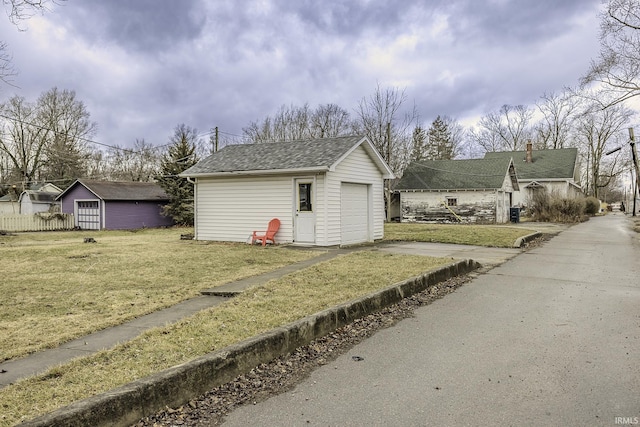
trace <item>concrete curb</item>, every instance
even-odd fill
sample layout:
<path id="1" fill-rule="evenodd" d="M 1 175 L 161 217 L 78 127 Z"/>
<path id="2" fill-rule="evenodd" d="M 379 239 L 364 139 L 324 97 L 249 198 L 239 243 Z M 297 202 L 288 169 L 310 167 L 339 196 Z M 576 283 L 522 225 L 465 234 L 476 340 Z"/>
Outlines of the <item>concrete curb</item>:
<path id="1" fill-rule="evenodd" d="M 518 238 L 514 243 L 513 247 L 516 248 L 521 248 L 524 244 L 542 236 L 542 232 L 534 232 L 534 233 L 521 237 Z"/>
<path id="2" fill-rule="evenodd" d="M 393 285 L 371 294 L 320 312 L 284 326 L 169 369 L 102 394 L 82 400 L 31 421 L 24 422 L 19 426 L 130 426 L 142 418 L 167 407 L 177 407 L 217 386 L 225 383 L 261 364 L 288 353 L 357 319 L 363 317 L 457 275 L 467 274 L 481 266 L 473 260 L 463 260 Z"/>

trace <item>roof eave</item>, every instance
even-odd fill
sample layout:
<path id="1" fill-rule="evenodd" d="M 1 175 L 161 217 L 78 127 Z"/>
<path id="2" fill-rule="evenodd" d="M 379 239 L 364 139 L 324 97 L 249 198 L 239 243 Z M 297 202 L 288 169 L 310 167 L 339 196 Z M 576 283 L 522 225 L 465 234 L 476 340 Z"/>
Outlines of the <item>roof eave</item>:
<path id="1" fill-rule="evenodd" d="M 102 200 L 102 197 L 99 195 L 85 183 L 80 179 L 76 179 L 72 184 L 68 186 L 65 190 L 56 197 L 56 200 L 61 200 L 63 197 L 65 195 L 78 185 L 82 185 L 84 187 L 90 192 L 95 195 L 98 199 Z"/>
<path id="2" fill-rule="evenodd" d="M 251 175 L 266 175 L 289 174 L 312 173 L 323 173 L 328 171 L 331 169 L 326 166 L 317 166 L 319 167 L 305 168 L 277 169 L 260 170 L 238 171 L 207 172 L 186 174 L 184 173 L 177 175 L 186 178 L 195 178 L 218 177 L 240 176 Z"/>
<path id="3" fill-rule="evenodd" d="M 393 191 L 400 192 L 453 192 L 474 191 L 474 192 L 481 191 L 496 191 L 501 189 L 499 188 L 488 187 L 486 188 L 459 188 L 437 189 L 396 189 Z"/>
<path id="4" fill-rule="evenodd" d="M 529 178 L 531 177 L 525 178 L 520 178 L 519 176 L 518 181 L 521 182 L 533 181 L 544 182 L 574 182 L 573 177 L 569 178 Z"/>

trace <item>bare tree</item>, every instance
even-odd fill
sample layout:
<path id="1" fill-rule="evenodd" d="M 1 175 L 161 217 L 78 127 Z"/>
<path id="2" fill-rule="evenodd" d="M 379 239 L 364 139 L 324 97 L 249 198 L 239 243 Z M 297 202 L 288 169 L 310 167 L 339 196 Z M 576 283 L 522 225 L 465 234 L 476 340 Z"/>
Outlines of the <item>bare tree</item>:
<path id="1" fill-rule="evenodd" d="M 48 5 L 51 4 L 60 2 L 66 0 L 2 0 L 2 2 L 8 10 L 8 16 L 11 23 L 18 25 L 20 21 L 27 19 L 37 13 L 41 13 L 48 10 Z"/>
<path id="2" fill-rule="evenodd" d="M 86 163 L 86 178 L 100 180 L 107 180 L 111 179 L 111 163 L 107 154 L 101 149 L 97 148 L 90 151 Z"/>
<path id="3" fill-rule="evenodd" d="M 308 104 L 304 104 L 301 108 L 293 105 L 289 106 L 282 105 L 273 118 L 268 116 L 261 122 L 253 122 L 247 127 L 243 129 L 243 133 L 250 141 L 255 143 L 283 141 L 303 139 L 311 137 L 310 126 L 310 113 Z"/>
<path id="4" fill-rule="evenodd" d="M 0 106 L 2 113 L 2 129 L 0 133 L 0 150 L 7 163 L 7 167 L 12 170 L 7 170 L 7 178 L 21 182 L 23 190 L 27 187 L 29 182 L 34 181 L 37 177 L 37 173 L 42 164 L 44 158 L 45 138 L 46 129 L 36 125 L 38 117 L 38 111 L 34 103 L 29 103 L 24 97 L 14 96 Z"/>
<path id="5" fill-rule="evenodd" d="M 287 106 L 283 105 L 273 117 L 268 116 L 261 121 L 252 122 L 242 130 L 246 138 L 253 143 L 272 142 L 292 140 L 333 137 L 347 134 L 353 127 L 347 111 L 334 104 L 320 105 L 313 111 L 307 103 L 302 106 Z"/>
<path id="6" fill-rule="evenodd" d="M 117 145 L 109 148 L 107 152 L 108 164 L 107 172 L 109 177 L 114 180 L 149 182 L 159 173 L 161 156 L 156 147 L 147 142 L 143 139 L 136 139 L 132 148 L 127 148 Z"/>
<path id="7" fill-rule="evenodd" d="M 530 122 L 533 116 L 533 111 L 528 107 L 521 105 L 513 106 L 504 104 L 498 111 L 489 113 L 481 118 L 478 124 L 478 130 L 474 129 L 470 134 L 471 138 L 486 151 L 516 151 L 524 148 L 526 142 L 531 136 Z"/>
<path id="8" fill-rule="evenodd" d="M 75 91 L 67 90 L 60 90 L 54 87 L 40 96 L 37 102 L 38 116 L 38 126 L 44 130 L 43 137 L 44 155 L 42 167 L 42 178 L 47 180 L 56 181 L 64 185 L 70 183 L 86 174 L 86 166 L 90 153 L 87 140 L 94 135 L 96 130 L 96 124 L 90 120 L 90 114 L 83 102 L 77 99 Z"/>
<path id="9" fill-rule="evenodd" d="M 540 99 L 537 105 L 538 110 L 541 114 L 541 118 L 534 127 L 538 148 L 543 149 L 559 149 L 572 146 L 572 140 L 574 133 L 574 121 L 580 105 L 580 98 L 568 89 L 560 93 L 543 94 Z"/>
<path id="10" fill-rule="evenodd" d="M 606 105 L 616 104 L 636 96 L 640 95 L 640 0 L 608 0 L 605 10 L 601 13 L 600 34 L 600 52 L 598 58 L 592 61 L 589 71 L 581 80 L 583 86 L 592 83 L 603 83 L 608 96 Z"/>
<path id="11" fill-rule="evenodd" d="M 4 42 L 0 41 L 0 80 L 8 84 L 10 83 L 10 77 L 16 74 L 15 70 L 12 65 L 12 58 L 8 51 L 8 45 Z"/>
<path id="12" fill-rule="evenodd" d="M 407 110 L 403 110 L 407 97 L 404 89 L 392 88 L 383 89 L 378 85 L 373 95 L 360 101 L 357 111 L 356 132 L 367 136 L 384 158 L 395 173 L 400 176 L 410 159 L 412 144 L 412 134 L 418 117 L 418 113 L 415 104 Z"/>
<path id="13" fill-rule="evenodd" d="M 335 137 L 347 134 L 353 129 L 353 124 L 351 121 L 348 111 L 335 104 L 326 104 L 318 106 L 315 110 L 311 112 L 310 121 L 310 133 L 313 138 L 318 138 Z"/>
<path id="14" fill-rule="evenodd" d="M 54 88 L 42 94 L 36 103 L 30 103 L 24 97 L 14 96 L 0 106 L 2 113 L 2 130 L 0 134 L 0 151 L 10 161 L 12 168 L 12 179 L 22 182 L 24 188 L 31 182 L 45 179 L 57 181 L 63 185 L 83 174 L 86 159 L 88 155 L 87 140 L 95 130 L 95 124 L 89 120 L 90 116 L 83 103 L 75 98 L 75 92 Z"/>
<path id="15" fill-rule="evenodd" d="M 485 152 L 493 152 L 502 151 L 504 148 L 503 142 L 498 133 L 492 131 L 480 123 L 472 127 L 469 131 L 469 136 L 471 141 Z"/>
<path id="16" fill-rule="evenodd" d="M 605 153 L 610 149 L 621 143 L 626 137 L 622 131 L 634 112 L 619 103 L 603 109 L 598 102 L 593 102 L 577 117 L 576 128 L 577 133 L 586 165 L 584 182 L 586 187 L 585 191 L 588 195 L 599 196 L 599 189 L 608 185 L 612 178 L 620 173 L 620 162 L 616 161 L 616 157 L 610 158 L 605 157 Z M 594 96 L 594 99 L 603 99 L 602 96 Z"/>

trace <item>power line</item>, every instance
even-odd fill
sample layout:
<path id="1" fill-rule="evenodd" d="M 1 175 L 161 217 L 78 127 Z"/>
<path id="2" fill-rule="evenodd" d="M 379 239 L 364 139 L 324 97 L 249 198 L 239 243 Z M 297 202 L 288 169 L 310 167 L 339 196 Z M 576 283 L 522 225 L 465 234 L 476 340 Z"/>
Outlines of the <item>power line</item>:
<path id="1" fill-rule="evenodd" d="M 111 145 L 86 138 L 78 136 L 75 136 L 74 139 L 85 142 L 102 146 L 116 150 L 127 152 L 131 154 L 139 154 L 143 151 L 137 151 L 115 145 Z M 39 129 L 47 131 L 53 132 L 58 135 L 67 136 L 63 133 L 44 126 L 40 125 L 30 122 L 5 115 L 0 112 L 0 117 L 9 120 L 25 125 L 32 126 Z M 172 143 L 168 143 L 162 145 L 150 147 L 150 149 L 156 150 L 168 146 Z"/>

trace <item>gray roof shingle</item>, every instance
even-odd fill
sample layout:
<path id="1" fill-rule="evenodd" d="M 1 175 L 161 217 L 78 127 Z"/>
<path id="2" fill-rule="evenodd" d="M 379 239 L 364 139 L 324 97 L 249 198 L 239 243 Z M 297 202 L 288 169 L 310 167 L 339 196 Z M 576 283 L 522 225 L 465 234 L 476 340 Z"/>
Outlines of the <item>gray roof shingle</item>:
<path id="1" fill-rule="evenodd" d="M 190 176 L 215 173 L 261 171 L 276 170 L 297 170 L 327 168 L 331 167 L 354 147 L 358 143 L 363 140 L 362 136 L 341 137 L 271 143 L 231 145 L 225 147 L 181 173 L 181 176 Z"/>
<path id="2" fill-rule="evenodd" d="M 567 148 L 563 149 L 532 150 L 532 163 L 526 163 L 526 151 L 487 152 L 484 159 L 501 159 L 512 158 L 518 174 L 518 179 L 531 180 L 560 179 L 573 179 L 576 167 L 578 152 L 577 148 Z"/>
<path id="3" fill-rule="evenodd" d="M 115 181 L 104 181 L 79 179 L 57 197 L 59 199 L 73 187 L 79 184 L 83 185 L 103 200 L 140 201 L 166 201 L 170 199 L 162 188 L 157 183 L 141 182 Z"/>
<path id="4" fill-rule="evenodd" d="M 502 187 L 506 175 L 509 169 L 510 163 L 510 159 L 481 159 L 459 160 L 426 160 L 410 163 L 394 190 L 463 190 L 498 189 Z"/>

